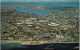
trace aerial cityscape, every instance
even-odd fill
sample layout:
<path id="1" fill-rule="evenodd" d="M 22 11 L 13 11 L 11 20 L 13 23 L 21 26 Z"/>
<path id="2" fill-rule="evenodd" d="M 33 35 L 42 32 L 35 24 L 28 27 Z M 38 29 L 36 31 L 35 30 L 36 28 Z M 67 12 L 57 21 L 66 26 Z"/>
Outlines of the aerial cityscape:
<path id="1" fill-rule="evenodd" d="M 1 9 L 1 38 L 2 44 L 5 43 L 18 43 L 18 42 L 22 44 L 23 45 L 34 45 L 45 44 L 52 43 L 79 43 L 79 7 L 78 3 L 75 3 L 75 0 L 74 1 L 73 3 L 69 3 L 67 0 L 65 4 L 65 1 L 64 3 L 60 2 L 61 3 L 48 2 L 50 1 L 46 2 L 42 2 L 42 4 L 39 0 L 39 3 L 33 2 L 29 2 L 25 3 L 27 2 L 13 3 L 15 2 L 9 3 L 12 1 L 8 2 L 2 2 Z M 76 48 L 79 45 L 77 44 L 77 46 L 75 45 Z M 55 49 L 53 46 L 54 50 L 56 50 L 58 49 Z M 2 50 L 5 48 L 1 47 L 3 48 Z M 31 0 L 27 0 L 29 1 Z M 68 4 L 66 3 L 68 2 Z M 5 50 L 7 50 L 6 48 Z M 36 50 L 38 50 L 37 48 Z M 41 50 L 43 50 L 42 48 Z M 71 48 L 70 50 L 72 50 Z"/>

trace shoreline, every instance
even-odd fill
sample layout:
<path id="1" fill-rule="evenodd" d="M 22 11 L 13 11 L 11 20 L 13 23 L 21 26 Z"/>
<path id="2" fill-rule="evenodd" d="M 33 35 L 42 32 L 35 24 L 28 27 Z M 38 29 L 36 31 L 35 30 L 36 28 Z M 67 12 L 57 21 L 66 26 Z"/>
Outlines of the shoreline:
<path id="1" fill-rule="evenodd" d="M 49 44 L 54 43 L 65 44 L 76 43 L 80 43 L 78 42 L 60 42 L 48 41 L 22 41 L 18 40 L 20 41 L 16 40 L 1 40 L 1 44 L 6 44 L 15 43 L 23 45 L 36 45 Z"/>

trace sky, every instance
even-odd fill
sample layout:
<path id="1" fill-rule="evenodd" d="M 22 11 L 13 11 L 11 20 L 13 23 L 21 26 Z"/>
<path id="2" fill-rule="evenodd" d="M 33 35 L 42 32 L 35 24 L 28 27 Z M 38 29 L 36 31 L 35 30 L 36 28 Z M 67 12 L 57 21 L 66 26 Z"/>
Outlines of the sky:
<path id="1" fill-rule="evenodd" d="M 80 0 L 1 0 L 1 2 L 58 2 L 62 1 L 67 2 L 68 1 L 69 2 L 73 2 L 78 1 Z"/>

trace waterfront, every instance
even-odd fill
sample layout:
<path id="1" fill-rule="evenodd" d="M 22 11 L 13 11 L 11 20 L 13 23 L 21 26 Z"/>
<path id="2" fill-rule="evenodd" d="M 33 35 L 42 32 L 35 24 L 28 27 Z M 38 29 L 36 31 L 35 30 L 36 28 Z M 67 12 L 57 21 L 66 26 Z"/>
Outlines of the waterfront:
<path id="1" fill-rule="evenodd" d="M 69 4 L 71 5 L 67 4 L 66 5 L 64 4 L 52 4 L 54 3 L 48 4 L 50 3 L 46 4 L 36 4 L 32 3 L 26 4 L 13 4 L 9 3 L 11 4 L 3 4 L 1 10 L 2 8 L 1 13 L 2 13 L 1 16 L 1 24 L 2 24 L 1 28 L 2 26 L 1 30 L 1 34 L 2 46 L 1 44 L 2 50 L 8 50 L 6 49 L 14 50 L 23 49 L 21 50 L 25 49 L 24 50 L 28 49 L 29 50 L 31 46 L 32 49 L 37 50 L 41 50 L 46 47 L 50 45 L 50 43 L 54 45 L 51 47 L 55 49 L 53 50 L 60 50 L 58 49 L 65 50 L 73 50 L 73 48 L 79 46 L 79 30 L 78 32 L 79 26 L 79 8 L 78 6 L 80 5 L 76 4 Z M 53 14 L 55 17 L 55 23 L 53 23 L 54 19 L 53 18 Z M 12 48 L 10 48 L 6 47 L 8 46 Z M 53 24 L 55 25 L 51 25 L 51 23 Z M 16 42 L 18 44 L 15 44 Z M 16 47 L 19 46 L 18 48 Z M 55 12 L 55 16 L 54 14 Z M 77 45 L 76 43 L 77 41 Z M 13 42 L 14 44 L 12 44 Z M 27 47 L 28 45 L 29 47 Z M 9 44 L 6 44 L 7 43 Z M 23 45 L 25 46 L 22 46 Z M 68 48 L 69 47 L 71 48 Z"/>
<path id="2" fill-rule="evenodd" d="M 54 48 L 56 50 L 73 50 L 73 48 L 78 46 L 80 44 L 76 43 L 66 44 L 65 43 L 61 44 L 57 43 L 46 44 L 40 45 L 23 45 L 17 44 L 13 44 L 9 43 L 11 44 L 2 44 L 1 48 L 2 46 L 2 50 L 27 50 L 25 49 L 30 50 L 42 50 L 52 44 L 54 45 L 50 48 Z M 57 47 L 58 47 L 58 48 L 57 49 Z"/>

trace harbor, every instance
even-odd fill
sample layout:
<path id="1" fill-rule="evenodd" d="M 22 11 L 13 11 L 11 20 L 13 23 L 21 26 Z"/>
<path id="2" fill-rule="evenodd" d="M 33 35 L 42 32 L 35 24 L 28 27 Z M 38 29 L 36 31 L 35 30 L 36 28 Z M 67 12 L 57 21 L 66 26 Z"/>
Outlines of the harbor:
<path id="1" fill-rule="evenodd" d="M 10 43 L 10 41 L 8 43 L 2 43 L 2 46 L 1 47 L 2 47 L 2 50 L 5 50 L 6 49 L 6 50 L 33 50 L 34 49 L 34 50 L 48 50 L 49 49 L 49 50 L 59 50 L 60 49 L 60 50 L 78 50 L 79 49 L 79 43 L 74 43 L 74 42 L 72 43 L 71 42 L 68 42 L 68 43 L 64 43 L 65 42 L 61 43 L 61 42 L 58 42 L 59 43 L 55 42 L 55 43 L 44 43 L 44 44 L 38 44 L 36 45 L 34 44 L 32 45 L 32 44 L 29 44 L 30 42 L 22 42 L 26 44 L 21 44 L 21 42 L 19 43 L 19 41 L 14 42 L 14 41 Z M 40 42 L 39 40 L 38 42 Z M 28 43 L 27 45 L 26 43 Z M 4 46 L 3 48 L 2 46 Z M 57 48 L 58 46 L 59 48 Z M 4 48 L 4 47 L 6 47 Z M 34 42 L 33 43 L 34 43 Z M 41 42 L 42 43 L 42 42 Z M 11 45 L 12 45 L 12 46 Z"/>

